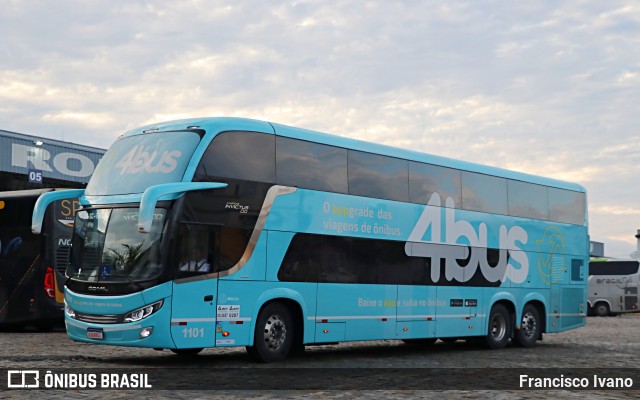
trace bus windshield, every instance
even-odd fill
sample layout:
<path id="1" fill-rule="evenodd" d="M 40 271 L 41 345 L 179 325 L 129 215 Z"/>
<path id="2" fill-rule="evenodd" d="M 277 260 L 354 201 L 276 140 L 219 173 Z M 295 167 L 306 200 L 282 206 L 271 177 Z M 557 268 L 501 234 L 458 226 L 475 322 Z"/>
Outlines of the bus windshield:
<path id="1" fill-rule="evenodd" d="M 72 245 L 71 263 L 66 275 L 77 280 L 96 282 L 122 282 L 141 281 L 156 278 L 162 271 L 161 251 L 161 243 L 164 226 L 168 210 L 156 208 L 152 228 L 149 233 L 142 233 L 138 231 L 137 224 L 139 208 L 118 208 L 116 209 L 94 209 L 78 211 L 76 217 Z"/>
<path id="2" fill-rule="evenodd" d="M 181 180 L 194 150 L 200 141 L 200 137 L 196 132 L 181 131 L 179 132 L 162 132 L 124 137 L 116 141 L 100 161 L 85 191 L 85 195 L 107 195 L 141 193 L 149 186 Z"/>

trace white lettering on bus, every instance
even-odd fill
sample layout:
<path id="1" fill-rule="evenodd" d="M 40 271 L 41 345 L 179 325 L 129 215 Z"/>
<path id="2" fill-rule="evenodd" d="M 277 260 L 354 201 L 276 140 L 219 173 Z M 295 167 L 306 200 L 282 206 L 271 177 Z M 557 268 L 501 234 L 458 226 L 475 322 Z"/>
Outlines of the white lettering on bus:
<path id="1" fill-rule="evenodd" d="M 178 158 L 183 154 L 178 150 L 170 151 L 164 151 L 157 161 L 158 152 L 154 150 L 151 154 L 144 150 L 144 145 L 139 145 L 132 148 L 114 167 L 121 169 L 120 175 L 131 174 L 137 174 L 143 171 L 150 173 L 154 173 L 158 172 L 166 174 L 171 173 L 177 166 L 176 158 Z"/>
<path id="2" fill-rule="evenodd" d="M 445 277 L 448 281 L 455 280 L 461 282 L 465 282 L 471 279 L 479 267 L 483 276 L 490 282 L 504 281 L 508 279 L 515 283 L 522 283 L 527 277 L 529 268 L 527 256 L 517 243 L 525 244 L 528 240 L 527 232 L 519 226 L 508 228 L 502 224 L 499 229 L 499 242 L 500 252 L 498 264 L 494 267 L 489 264 L 487 257 L 487 251 L 488 237 L 487 226 L 484 222 L 479 224 L 477 232 L 467 220 L 456 220 L 453 199 L 447 197 L 445 210 L 441 206 L 441 200 L 438 193 L 434 192 L 408 239 L 408 243 L 436 243 L 460 246 L 459 238 L 468 243 L 470 254 L 464 253 L 470 257 L 469 262 L 462 266 L 458 263 L 458 259 L 465 258 L 459 256 L 457 251 L 442 251 L 429 256 L 432 260 L 432 265 L 440 265 L 440 260 L 445 259 Z M 435 283 L 440 279 L 440 268 L 431 268 L 431 278 Z M 445 212 L 444 227 L 444 241 L 442 227 L 442 212 Z M 430 235 L 428 239 L 423 238 L 429 230 Z M 512 259 L 507 263 L 509 254 Z M 520 265 L 518 269 L 513 261 Z"/>

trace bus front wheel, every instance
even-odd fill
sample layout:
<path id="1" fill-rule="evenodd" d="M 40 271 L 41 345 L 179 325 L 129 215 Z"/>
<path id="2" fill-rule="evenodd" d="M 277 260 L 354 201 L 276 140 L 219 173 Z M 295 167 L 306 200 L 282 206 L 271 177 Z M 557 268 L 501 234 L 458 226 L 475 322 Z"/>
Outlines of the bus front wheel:
<path id="1" fill-rule="evenodd" d="M 538 309 L 534 306 L 528 303 L 523 309 L 520 327 L 514 334 L 513 340 L 517 345 L 528 348 L 536 345 L 539 335 L 540 335 L 541 323 Z"/>
<path id="2" fill-rule="evenodd" d="M 283 360 L 290 353 L 293 344 L 294 330 L 293 319 L 289 310 L 286 306 L 280 303 L 270 303 L 261 311 L 256 324 L 254 339 L 254 345 L 247 348 L 248 353 L 254 358 L 262 362 L 269 363 Z"/>
<path id="3" fill-rule="evenodd" d="M 492 308 L 490 313 L 487 336 L 485 338 L 486 345 L 491 349 L 501 349 L 506 347 L 511 336 L 511 329 L 512 325 L 509 311 L 507 309 L 503 304 L 495 304 Z"/>

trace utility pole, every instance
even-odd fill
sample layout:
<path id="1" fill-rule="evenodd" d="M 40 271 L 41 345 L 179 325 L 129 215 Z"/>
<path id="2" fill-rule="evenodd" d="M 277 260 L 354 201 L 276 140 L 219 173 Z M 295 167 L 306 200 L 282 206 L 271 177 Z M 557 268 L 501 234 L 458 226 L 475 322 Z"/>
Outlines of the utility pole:
<path id="1" fill-rule="evenodd" d="M 635 237 L 637 240 L 637 250 L 631 253 L 631 258 L 636 259 L 640 259 L 640 229 L 638 229 L 636 234 Z"/>

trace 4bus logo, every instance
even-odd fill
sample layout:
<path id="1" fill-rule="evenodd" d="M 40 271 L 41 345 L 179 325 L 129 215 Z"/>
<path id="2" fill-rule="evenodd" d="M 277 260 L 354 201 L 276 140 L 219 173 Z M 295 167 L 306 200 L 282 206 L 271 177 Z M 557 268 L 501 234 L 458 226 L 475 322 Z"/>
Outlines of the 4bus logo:
<path id="1" fill-rule="evenodd" d="M 529 269 L 529 264 L 527 256 L 520 246 L 526 244 L 528 240 L 528 234 L 523 228 L 516 226 L 509 228 L 502 224 L 499 229 L 499 258 L 497 264 L 491 265 L 488 258 L 488 235 L 486 223 L 480 223 L 477 231 L 468 221 L 455 219 L 454 199 L 446 198 L 446 208 L 441 207 L 442 203 L 438 193 L 434 192 L 409 237 L 405 249 L 406 255 L 431 258 L 431 265 L 440 265 L 440 261 L 444 259 L 445 267 L 445 279 L 449 281 L 468 282 L 476 273 L 478 269 L 486 280 L 490 282 L 503 282 L 508 279 L 515 283 L 523 283 L 527 277 Z M 435 283 L 440 280 L 441 268 L 431 268 L 431 278 Z"/>
<path id="2" fill-rule="evenodd" d="M 114 167 L 121 170 L 119 175 L 132 174 L 137 174 L 143 171 L 150 173 L 156 173 L 158 172 L 167 174 L 173 172 L 177 166 L 177 160 L 182 154 L 179 150 L 169 151 L 164 151 L 160 156 L 156 150 L 150 153 L 146 151 L 144 145 L 141 144 L 133 147 Z"/>

